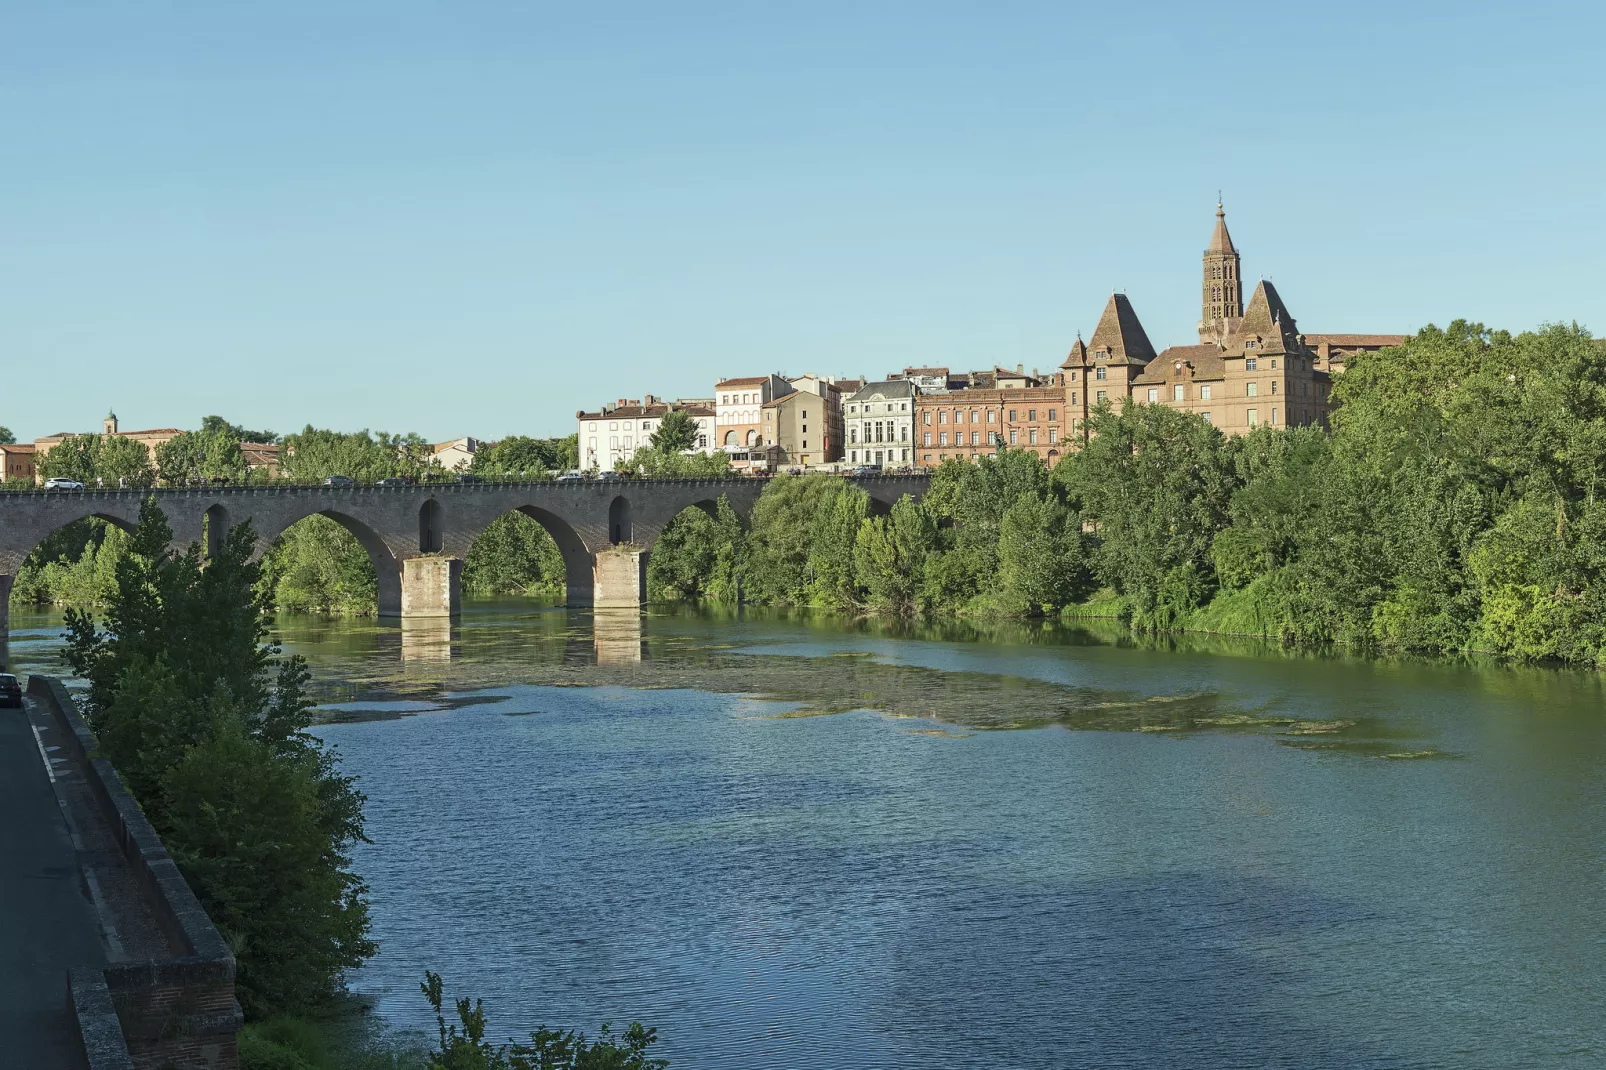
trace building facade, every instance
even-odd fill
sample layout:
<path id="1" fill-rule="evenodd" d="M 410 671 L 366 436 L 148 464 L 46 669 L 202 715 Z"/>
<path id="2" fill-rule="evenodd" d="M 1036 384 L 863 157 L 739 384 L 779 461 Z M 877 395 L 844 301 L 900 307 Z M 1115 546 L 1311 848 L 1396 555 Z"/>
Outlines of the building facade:
<path id="1" fill-rule="evenodd" d="M 700 452 L 710 454 L 714 452 L 715 412 L 708 407 L 664 401 L 648 394 L 643 400 L 620 399 L 613 407 L 605 406 L 595 412 L 577 411 L 580 468 L 603 472 L 615 471 L 639 450 L 650 446 L 651 438 L 665 415 L 672 410 L 683 411 L 695 420 L 698 428 L 698 439 L 689 453 Z"/>
<path id="2" fill-rule="evenodd" d="M 887 380 L 867 384 L 843 400 L 843 418 L 847 436 L 847 461 L 856 464 L 876 464 L 899 467 L 914 464 L 914 404 L 918 395 L 915 386 L 909 380 Z"/>
<path id="3" fill-rule="evenodd" d="M 118 417 L 113 413 L 108 413 L 103 422 L 102 434 L 130 439 L 144 446 L 149 455 L 151 466 L 156 467 L 156 453 L 159 447 L 183 432 L 178 428 L 159 428 L 125 432 L 120 430 Z M 72 438 L 81 437 L 82 433 L 61 432 L 34 440 L 36 477 L 38 467 L 53 449 Z"/>
<path id="4" fill-rule="evenodd" d="M 10 443 L 11 444 L 0 444 L 0 478 L 7 480 L 26 480 L 30 482 L 36 482 L 35 455 L 35 445 Z"/>
<path id="5" fill-rule="evenodd" d="M 716 446 L 730 453 L 744 452 L 763 447 L 763 404 L 793 391 L 793 386 L 777 373 L 765 376 L 726 379 L 716 383 L 714 396 Z"/>

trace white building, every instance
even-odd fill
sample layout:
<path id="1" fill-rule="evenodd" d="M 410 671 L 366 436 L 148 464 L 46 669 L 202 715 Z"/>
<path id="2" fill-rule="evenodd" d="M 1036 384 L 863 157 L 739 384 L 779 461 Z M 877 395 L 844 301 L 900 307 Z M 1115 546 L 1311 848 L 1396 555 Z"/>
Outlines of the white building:
<path id="1" fill-rule="evenodd" d="M 914 400 L 917 391 L 909 380 L 890 380 L 869 383 L 843 400 L 843 415 L 846 437 L 846 458 L 850 463 L 901 466 L 913 463 Z"/>
<path id="2" fill-rule="evenodd" d="M 665 415 L 672 409 L 684 411 L 694 419 L 698 428 L 697 442 L 691 451 L 712 454 L 715 450 L 715 411 L 707 405 L 664 401 L 647 394 L 644 401 L 620 399 L 614 407 L 603 406 L 597 413 L 577 412 L 580 468 L 606 472 L 616 470 L 622 463 L 631 459 L 636 451 L 650 446 L 650 440 Z"/>
<path id="3" fill-rule="evenodd" d="M 464 437 L 458 439 L 433 445 L 434 458 L 440 467 L 448 471 L 466 471 L 472 465 L 474 457 L 481 445 L 480 441 L 472 437 Z"/>

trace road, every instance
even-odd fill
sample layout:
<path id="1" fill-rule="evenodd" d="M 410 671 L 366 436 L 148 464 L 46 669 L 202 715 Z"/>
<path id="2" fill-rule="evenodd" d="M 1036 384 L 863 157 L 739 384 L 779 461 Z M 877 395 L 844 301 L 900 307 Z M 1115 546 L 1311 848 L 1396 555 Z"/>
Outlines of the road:
<path id="1" fill-rule="evenodd" d="M 65 1003 L 66 971 L 72 965 L 105 964 L 95 913 L 82 884 L 74 843 L 46 771 L 39 744 L 25 710 L 0 708 L 0 1037 L 5 1037 L 5 1065 L 42 1069 L 75 1066 L 75 1042 Z"/>

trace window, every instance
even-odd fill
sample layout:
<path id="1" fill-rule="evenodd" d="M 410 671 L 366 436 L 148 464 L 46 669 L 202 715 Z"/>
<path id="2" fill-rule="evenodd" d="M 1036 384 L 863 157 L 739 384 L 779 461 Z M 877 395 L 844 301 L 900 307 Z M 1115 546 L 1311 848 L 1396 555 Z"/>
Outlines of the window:
<path id="1" fill-rule="evenodd" d="M 849 438 L 850 444 L 857 444 L 858 430 L 857 424 L 849 428 Z"/>
<path id="2" fill-rule="evenodd" d="M 1028 433 L 1028 442 L 1033 445 L 1037 444 L 1038 436 L 1038 430 L 1035 428 L 1031 428 Z"/>
<path id="3" fill-rule="evenodd" d="M 1278 392 L 1277 388 L 1278 386 L 1277 382 L 1273 380 L 1270 385 L 1270 393 L 1274 395 Z"/>
<path id="4" fill-rule="evenodd" d="M 857 462 L 857 451 L 853 449 L 850 453 L 850 461 Z"/>
<path id="5" fill-rule="evenodd" d="M 1173 391 L 1173 400 L 1178 401 L 1184 400 L 1185 394 L 1185 387 L 1179 384 L 1174 386 Z"/>
<path id="6" fill-rule="evenodd" d="M 973 446 L 980 444 L 980 432 L 972 431 L 970 434 L 970 441 Z"/>
<path id="7" fill-rule="evenodd" d="M 1257 371 L 1257 358 L 1251 357 L 1247 357 L 1245 363 L 1245 371 Z M 1254 343 L 1250 343 L 1251 347 Z"/>
<path id="8" fill-rule="evenodd" d="M 1207 384 L 1200 386 L 1200 398 L 1203 400 L 1210 400 L 1212 395 L 1212 387 Z"/>
<path id="9" fill-rule="evenodd" d="M 1272 426 L 1276 426 L 1278 421 L 1277 415 L 1278 411 L 1275 406 L 1270 409 L 1269 418 L 1270 416 L 1269 422 Z"/>
<path id="10" fill-rule="evenodd" d="M 929 425 L 931 422 L 931 412 L 928 410 L 922 414 L 923 418 L 922 423 Z"/>
<path id="11" fill-rule="evenodd" d="M 1106 391 L 1102 390 L 1098 390 L 1096 397 L 1096 403 L 1100 404 L 1104 403 L 1107 399 Z"/>
<path id="12" fill-rule="evenodd" d="M 1073 382 L 1077 381 L 1077 374 L 1078 374 L 1076 370 L 1072 370 L 1070 373 L 1070 380 Z"/>
<path id="13" fill-rule="evenodd" d="M 948 436 L 947 432 L 940 432 L 938 436 L 938 445 L 945 446 L 948 444 Z"/>
<path id="14" fill-rule="evenodd" d="M 1258 383 L 1251 381 L 1246 384 L 1246 397 L 1254 397 L 1258 396 Z"/>
<path id="15" fill-rule="evenodd" d="M 618 430 L 618 421 L 610 421 L 609 426 L 609 430 Z"/>
<path id="16" fill-rule="evenodd" d="M 938 417 L 938 424 L 946 424 L 948 421 L 948 412 L 944 410 L 939 412 Z"/>
<path id="17" fill-rule="evenodd" d="M 1009 410 L 1008 415 L 1008 420 L 1011 422 L 1015 422 L 1017 419 L 1017 410 Z"/>
<path id="18" fill-rule="evenodd" d="M 1057 409 L 1050 408 L 1047 412 L 1047 418 L 1050 422 L 1057 420 Z"/>
<path id="19" fill-rule="evenodd" d="M 1070 401 L 1074 406 L 1077 402 L 1077 394 L 1076 390 L 1071 392 Z"/>
<path id="20" fill-rule="evenodd" d="M 1212 415 L 1209 411 L 1205 411 L 1200 414 L 1206 424 L 1213 424 Z"/>
<path id="21" fill-rule="evenodd" d="M 849 414 L 856 413 L 857 409 L 857 405 L 850 405 L 848 409 Z"/>
<path id="22" fill-rule="evenodd" d="M 1029 409 L 1027 418 L 1029 422 L 1035 422 L 1037 418 L 1036 411 L 1035 409 Z"/>
<path id="23" fill-rule="evenodd" d="M 1058 442 L 1057 433 L 1057 428 L 1053 427 L 1049 427 L 1047 435 L 1047 441 L 1051 444 Z"/>
<path id="24" fill-rule="evenodd" d="M 1147 401 L 1150 403 L 1158 403 L 1158 389 L 1154 388 L 1150 388 L 1147 392 Z"/>
<path id="25" fill-rule="evenodd" d="M 978 410 L 972 409 L 970 413 L 970 423 L 976 424 L 980 422 Z"/>
<path id="26" fill-rule="evenodd" d="M 1257 426 L 1258 422 L 1256 409 L 1247 409 L 1247 421 L 1249 426 L 1252 427 Z"/>
<path id="27" fill-rule="evenodd" d="M 908 441 L 910 429 L 908 425 L 902 425 L 900 435 L 901 440 Z"/>
<path id="28" fill-rule="evenodd" d="M 925 431 L 923 437 L 922 445 L 927 446 L 932 445 L 932 433 L 929 431 Z"/>
<path id="29" fill-rule="evenodd" d="M 1277 367 L 1277 361 L 1274 357 L 1270 362 L 1270 368 L 1275 371 Z"/>
<path id="30" fill-rule="evenodd" d="M 697 439 L 697 445 L 699 449 L 706 449 L 708 442 L 707 435 L 703 434 L 700 434 Z"/>
<path id="31" fill-rule="evenodd" d="M 996 410 L 989 410 L 987 414 L 987 422 L 991 424 L 996 422 Z"/>
<path id="32" fill-rule="evenodd" d="M 1011 445 L 1018 444 L 1018 431 L 1012 428 L 1009 433 L 1009 440 Z"/>
<path id="33" fill-rule="evenodd" d="M 1095 369 L 1095 379 L 1099 381 L 1105 380 L 1107 371 L 1105 367 L 1100 366 Z"/>
<path id="34" fill-rule="evenodd" d="M 909 458 L 909 450 L 907 448 L 900 450 L 900 458 L 902 461 L 907 462 Z"/>
<path id="35" fill-rule="evenodd" d="M 631 435 L 626 435 L 623 439 L 623 448 L 630 449 L 633 443 Z"/>
<path id="36" fill-rule="evenodd" d="M 908 407 L 907 402 L 902 402 L 899 406 L 899 411 L 907 411 Z M 889 410 L 890 412 L 890 405 Z"/>
<path id="37" fill-rule="evenodd" d="M 721 402 L 722 404 L 727 405 L 731 404 L 730 395 L 726 394 L 727 395 L 722 395 Z"/>
<path id="38" fill-rule="evenodd" d="M 619 446 L 618 436 L 610 436 L 610 449 L 617 449 Z"/>

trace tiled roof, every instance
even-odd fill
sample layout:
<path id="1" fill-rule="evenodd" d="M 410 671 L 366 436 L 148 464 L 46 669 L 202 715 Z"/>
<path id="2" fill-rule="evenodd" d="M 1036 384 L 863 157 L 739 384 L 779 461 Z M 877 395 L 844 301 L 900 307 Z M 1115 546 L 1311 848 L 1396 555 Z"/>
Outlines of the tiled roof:
<path id="1" fill-rule="evenodd" d="M 1069 368 L 1086 366 L 1087 348 L 1079 335 L 1066 359 L 1059 367 L 1064 368 Z"/>
<path id="2" fill-rule="evenodd" d="M 1112 352 L 1111 363 L 1145 364 L 1155 356 L 1155 351 L 1125 294 L 1113 293 L 1088 344 L 1091 350 L 1109 348 Z"/>
<path id="3" fill-rule="evenodd" d="M 1217 220 L 1210 244 L 1206 251 L 1206 255 L 1217 254 L 1232 254 L 1236 252 L 1225 223 L 1223 206 L 1218 202 Z"/>
<path id="4" fill-rule="evenodd" d="M 1158 355 L 1133 382 L 1137 384 L 1155 384 L 1193 380 L 1211 380 L 1223 378 L 1225 367 L 1222 351 L 1218 345 L 1210 344 L 1177 346 L 1169 347 Z M 1192 365 L 1192 376 L 1178 376 L 1176 367 L 1179 362 Z"/>
<path id="5" fill-rule="evenodd" d="M 722 381 L 716 384 L 716 390 L 721 388 L 760 385 L 768 380 L 769 376 L 761 376 L 759 377 L 751 377 L 735 378 Z"/>
<path id="6" fill-rule="evenodd" d="M 1236 332 L 1235 349 L 1251 336 L 1262 338 L 1261 350 L 1271 352 L 1289 352 L 1298 350 L 1300 346 L 1296 322 L 1283 303 L 1274 286 L 1266 280 L 1260 280 Z"/>
<path id="7" fill-rule="evenodd" d="M 6 444 L 0 444 L 0 450 L 7 453 L 30 454 L 35 453 L 35 447 L 33 444 L 11 443 Z"/>
<path id="8" fill-rule="evenodd" d="M 154 428 L 134 431 L 118 431 L 117 434 L 123 437 L 132 437 L 154 435 L 171 435 L 175 436 L 182 433 L 180 429 L 174 428 Z"/>
<path id="9" fill-rule="evenodd" d="M 601 412 L 591 413 L 580 412 L 577 417 L 578 420 L 592 420 L 634 418 L 660 418 L 673 408 L 684 412 L 693 417 L 711 417 L 715 413 L 710 409 L 699 406 L 659 403 L 649 406 L 636 405 L 621 407 Z"/>
<path id="10" fill-rule="evenodd" d="M 1407 341 L 1410 336 L 1404 335 L 1325 334 L 1307 335 L 1305 335 L 1307 344 L 1313 347 L 1323 344 L 1341 347 L 1384 347 L 1400 345 Z"/>
<path id="11" fill-rule="evenodd" d="M 903 370 L 903 376 L 939 376 L 946 377 L 949 372 L 949 368 L 945 367 L 908 367 Z"/>

